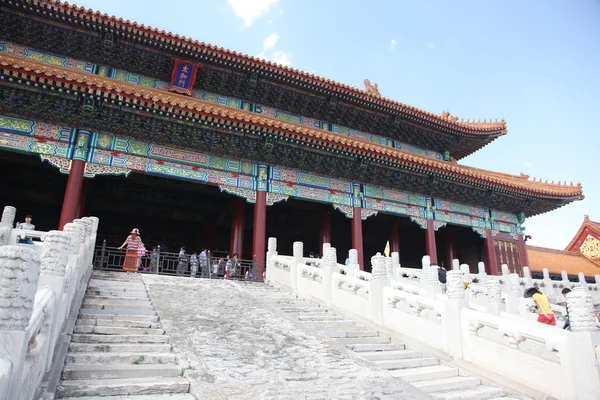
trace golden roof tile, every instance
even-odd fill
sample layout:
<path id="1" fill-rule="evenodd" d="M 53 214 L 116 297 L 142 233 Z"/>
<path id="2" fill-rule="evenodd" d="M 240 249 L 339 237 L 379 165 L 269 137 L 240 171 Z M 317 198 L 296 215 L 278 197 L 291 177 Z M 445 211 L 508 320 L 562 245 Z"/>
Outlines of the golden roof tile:
<path id="1" fill-rule="evenodd" d="M 528 245 L 527 249 L 530 267 L 532 272 L 542 272 L 544 268 L 548 268 L 549 272 L 552 274 L 560 275 L 562 270 L 566 270 L 568 274 L 573 276 L 582 271 L 586 277 L 593 277 L 597 274 L 600 274 L 600 266 L 578 253 Z"/>

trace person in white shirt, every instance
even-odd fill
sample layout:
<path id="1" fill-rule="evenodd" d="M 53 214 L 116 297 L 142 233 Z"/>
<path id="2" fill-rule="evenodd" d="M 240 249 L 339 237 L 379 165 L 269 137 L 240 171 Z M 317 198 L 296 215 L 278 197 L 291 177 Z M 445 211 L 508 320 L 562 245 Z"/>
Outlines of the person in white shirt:
<path id="1" fill-rule="evenodd" d="M 24 223 L 17 223 L 16 225 L 16 229 L 29 230 L 35 230 L 35 225 L 32 224 L 32 216 L 30 215 L 26 215 Z M 21 244 L 34 244 L 31 238 L 25 236 L 20 238 L 18 243 Z"/>

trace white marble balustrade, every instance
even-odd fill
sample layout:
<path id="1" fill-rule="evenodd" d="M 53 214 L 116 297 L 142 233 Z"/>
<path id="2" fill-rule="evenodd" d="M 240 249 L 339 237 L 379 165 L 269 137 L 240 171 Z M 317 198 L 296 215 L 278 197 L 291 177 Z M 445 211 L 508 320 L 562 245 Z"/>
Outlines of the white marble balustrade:
<path id="1" fill-rule="evenodd" d="M 345 269 L 337 267 L 335 250 L 328 245 L 318 267 L 306 265 L 302 252 L 301 242 L 294 243 L 294 257 L 277 255 L 275 239 L 269 239 L 266 276 L 268 283 L 291 287 L 298 295 L 333 306 L 441 351 L 458 360 L 465 360 L 481 371 L 500 374 L 515 387 L 527 387 L 538 393 L 562 400 L 590 400 L 600 398 L 600 332 L 593 306 L 591 285 L 584 282 L 568 283 L 573 290 L 566 298 L 573 331 L 561 330 L 561 322 L 556 326 L 549 326 L 538 323 L 532 300 L 523 298 L 524 289 L 537 283 L 530 276 L 520 277 L 504 269 L 504 275 L 496 277 L 486 276 L 484 264 L 478 265 L 479 274 L 470 274 L 468 266 L 453 262 L 457 268 L 447 272 L 447 283 L 443 285 L 438 282 L 438 267 L 430 266 L 429 257 L 423 257 L 422 269 L 408 271 L 399 265 L 397 256 L 387 258 L 378 254 L 371 259 L 372 273 L 361 271 L 356 264 Z M 547 275 L 538 286 L 551 298 L 560 288 Z M 566 313 L 565 307 L 553 304 L 553 308 L 559 316 Z M 472 283 L 465 289 L 465 282 Z"/>
<path id="2" fill-rule="evenodd" d="M 42 396 L 54 369 L 62 367 L 68 341 L 68 321 L 75 319 L 92 269 L 92 261 L 98 224 L 98 218 L 86 217 L 67 224 L 62 231 L 38 232 L 13 229 L 16 211 L 15 207 L 5 206 L 0 225 L 0 280 L 4 283 L 0 289 L 0 400 L 32 400 Z M 42 239 L 34 244 L 17 244 L 17 236 L 23 236 L 24 231 L 27 236 Z"/>

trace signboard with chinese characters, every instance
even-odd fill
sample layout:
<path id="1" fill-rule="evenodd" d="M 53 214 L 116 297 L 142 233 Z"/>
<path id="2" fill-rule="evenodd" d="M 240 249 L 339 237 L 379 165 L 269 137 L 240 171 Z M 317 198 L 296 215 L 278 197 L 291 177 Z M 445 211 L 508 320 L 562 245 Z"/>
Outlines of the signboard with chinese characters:
<path id="1" fill-rule="evenodd" d="M 173 58 L 175 63 L 170 83 L 169 90 L 184 94 L 191 95 L 192 93 L 192 88 L 194 84 L 197 70 L 199 66 L 188 61 Z"/>

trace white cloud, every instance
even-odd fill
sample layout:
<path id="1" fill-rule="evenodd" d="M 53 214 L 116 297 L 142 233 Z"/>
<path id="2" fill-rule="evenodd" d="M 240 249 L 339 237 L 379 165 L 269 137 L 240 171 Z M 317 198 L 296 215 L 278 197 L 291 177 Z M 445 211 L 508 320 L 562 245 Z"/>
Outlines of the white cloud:
<path id="1" fill-rule="evenodd" d="M 530 169 L 531 167 L 532 169 L 533 164 L 531 162 L 527 161 L 525 163 L 526 168 Z"/>
<path id="2" fill-rule="evenodd" d="M 277 51 L 273 53 L 273 61 L 277 63 L 288 67 L 291 65 L 291 61 L 290 56 L 291 58 L 291 53 L 287 53 L 282 51 Z"/>
<path id="3" fill-rule="evenodd" d="M 278 34 L 274 33 L 265 38 L 263 42 L 263 52 L 270 49 L 274 48 L 276 44 L 280 37 Z"/>
<path id="4" fill-rule="evenodd" d="M 395 39 L 391 39 L 390 46 L 390 50 L 394 50 L 397 44 L 397 41 Z"/>
<path id="5" fill-rule="evenodd" d="M 265 38 L 263 41 L 262 51 L 256 56 L 259 58 L 272 61 L 279 64 L 286 66 L 291 66 L 291 53 L 275 49 L 275 48 L 280 37 L 278 34 L 274 33 Z"/>
<path id="6" fill-rule="evenodd" d="M 427 45 L 428 48 L 433 49 L 435 48 L 435 43 L 433 42 L 428 42 Z"/>
<path id="7" fill-rule="evenodd" d="M 242 18 L 246 27 L 248 27 L 257 19 L 268 12 L 270 8 L 278 2 L 278 0 L 227 0 L 228 5 L 232 8 L 234 12 L 238 17 Z"/>

